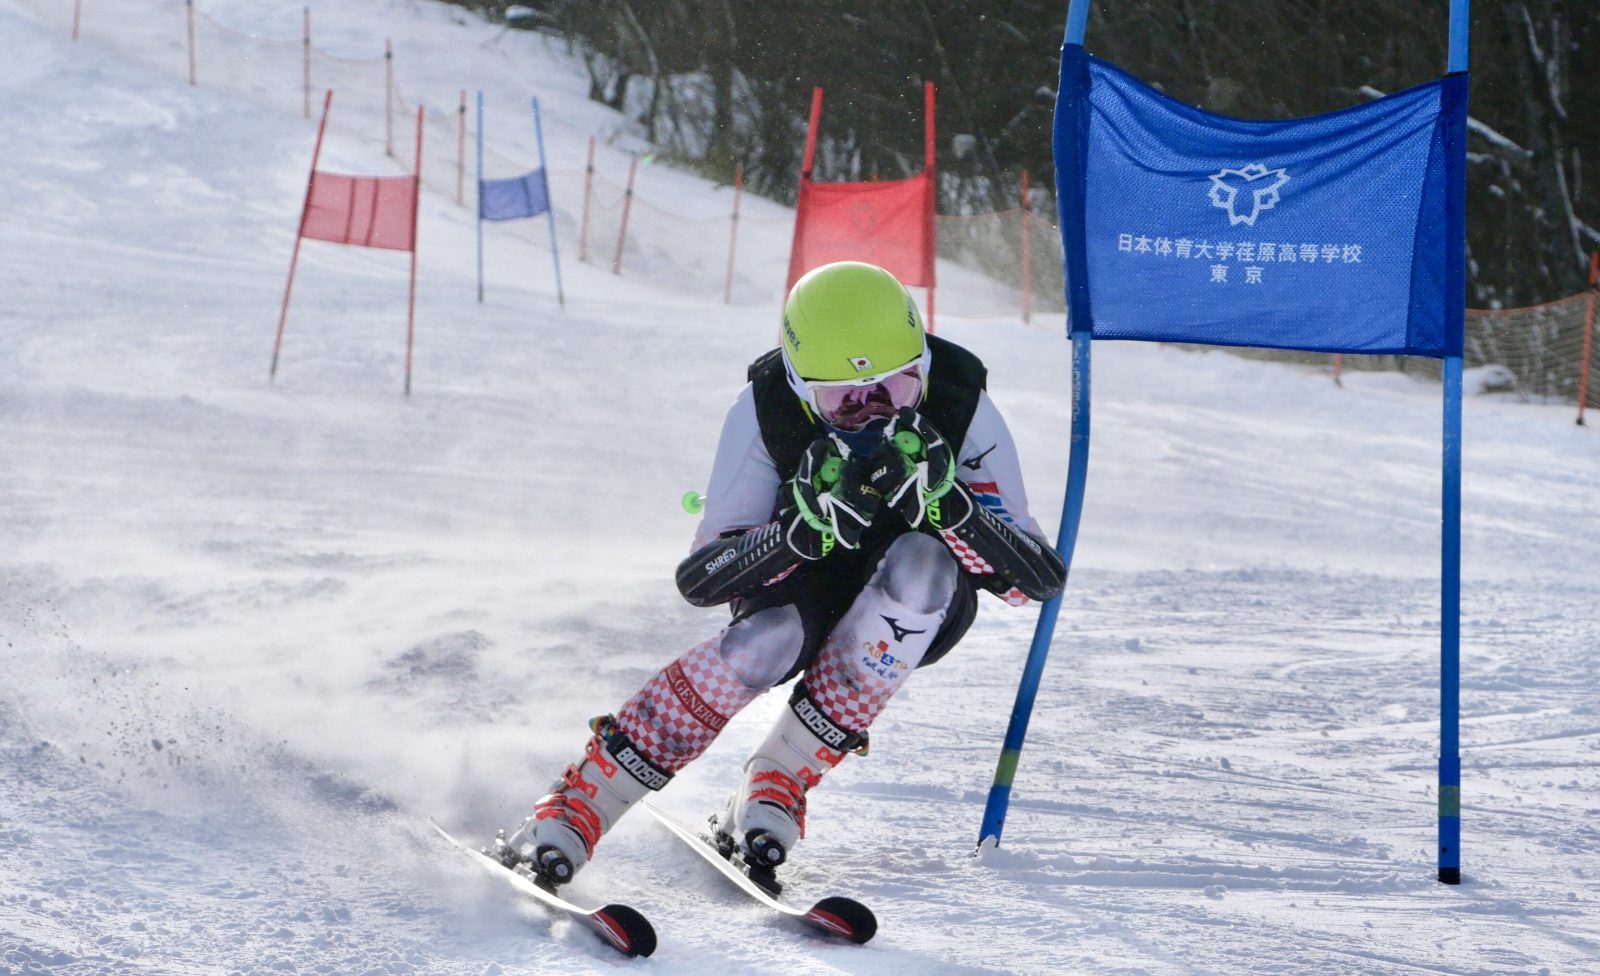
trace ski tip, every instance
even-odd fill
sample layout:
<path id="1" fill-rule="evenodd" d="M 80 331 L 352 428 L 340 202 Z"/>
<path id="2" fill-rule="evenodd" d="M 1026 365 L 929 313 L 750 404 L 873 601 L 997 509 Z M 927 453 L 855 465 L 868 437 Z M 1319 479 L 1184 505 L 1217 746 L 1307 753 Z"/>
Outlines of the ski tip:
<path id="1" fill-rule="evenodd" d="M 821 899 L 805 914 L 805 920 L 813 926 L 857 944 L 867 943 L 877 932 L 877 921 L 874 914 L 864 905 L 849 898 L 835 896 Z"/>
<path id="2" fill-rule="evenodd" d="M 589 917 L 591 925 L 603 938 L 625 955 L 630 957 L 649 956 L 656 950 L 657 939 L 654 929 L 644 916 L 629 906 L 618 904 L 608 904 L 592 912 Z"/>

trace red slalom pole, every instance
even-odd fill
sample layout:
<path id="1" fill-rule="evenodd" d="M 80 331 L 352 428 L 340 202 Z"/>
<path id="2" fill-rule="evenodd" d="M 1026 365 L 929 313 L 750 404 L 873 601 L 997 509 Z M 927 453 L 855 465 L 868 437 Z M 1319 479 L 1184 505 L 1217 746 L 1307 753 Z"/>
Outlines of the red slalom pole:
<path id="1" fill-rule="evenodd" d="M 308 213 L 312 187 L 331 105 L 332 92 L 330 88 L 325 95 L 323 111 L 314 148 L 305 198 L 294 244 L 289 272 L 275 340 L 268 382 L 274 382 L 280 358 L 281 344 L 285 329 L 286 320 L 303 232 Z"/>
<path id="2" fill-rule="evenodd" d="M 819 122 L 823 96 L 823 89 L 819 86 L 814 88 L 808 123 L 807 142 L 803 159 L 802 180 L 809 180 L 812 174 Z"/>
<path id="3" fill-rule="evenodd" d="M 805 238 L 805 223 L 808 207 L 808 188 L 811 184 L 816 144 L 823 98 L 823 88 L 814 86 L 808 122 L 806 144 L 797 192 L 795 208 L 796 212 L 794 233 L 791 246 L 791 253 L 785 289 L 791 288 L 806 271 L 802 242 Z"/>
<path id="4" fill-rule="evenodd" d="M 936 94 L 934 82 L 928 81 L 924 85 L 925 103 L 925 172 L 927 180 L 927 209 L 925 235 L 925 262 L 928 293 L 928 316 L 927 329 L 929 333 L 935 332 L 936 252 L 936 218 L 937 192 L 935 112 Z"/>
<path id="5" fill-rule="evenodd" d="M 82 0 L 75 0 L 72 27 L 72 40 L 75 41 L 79 40 L 81 15 Z"/>
<path id="6" fill-rule="evenodd" d="M 417 117 L 416 160 L 415 168 L 411 251 L 410 278 L 408 309 L 405 379 L 404 390 L 406 397 L 411 396 L 414 332 L 414 314 L 416 291 L 418 242 L 417 234 L 419 211 L 425 107 L 418 105 Z"/>

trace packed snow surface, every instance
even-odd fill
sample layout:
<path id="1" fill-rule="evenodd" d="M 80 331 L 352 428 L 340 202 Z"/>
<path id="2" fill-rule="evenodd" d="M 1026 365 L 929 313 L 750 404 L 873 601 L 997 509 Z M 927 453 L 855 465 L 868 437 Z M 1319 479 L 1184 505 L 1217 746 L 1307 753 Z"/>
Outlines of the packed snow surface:
<path id="1" fill-rule="evenodd" d="M 276 383 L 266 376 L 315 124 L 237 95 L 254 62 L 209 49 L 235 87 L 185 84 L 181 42 L 152 26 L 179 4 L 86 4 L 85 18 L 137 9 L 150 34 L 71 42 L 61 4 L 0 0 L 0 974 L 680 974 L 1574 974 L 1600 972 L 1600 584 L 1600 450 L 1567 409 L 1472 396 L 1465 414 L 1463 697 L 1465 884 L 1435 884 L 1440 409 L 1438 386 L 1400 374 L 1346 375 L 1137 343 L 1096 346 L 1094 450 L 1081 538 L 1001 847 L 973 856 L 980 815 L 1037 612 L 989 601 L 958 651 L 915 677 L 874 729 L 871 756 L 847 760 L 812 797 L 809 835 L 788 872 L 795 899 L 847 893 L 877 908 L 882 930 L 865 948 L 819 940 L 762 913 L 643 815 L 624 820 L 568 894 L 635 905 L 656 923 L 660 951 L 628 964 L 587 931 L 519 901 L 432 835 L 427 817 L 476 839 L 517 821 L 585 741 L 585 719 L 608 710 L 726 618 L 682 603 L 671 578 L 694 529 L 677 500 L 705 479 L 723 411 L 774 334 L 787 244 L 779 233 L 743 240 L 735 304 L 683 286 L 678 261 L 724 259 L 728 189 L 658 165 L 639 196 L 696 230 L 638 243 L 620 277 L 603 257 L 577 262 L 578 199 L 558 196 L 567 302 L 557 306 L 540 224 L 490 228 L 488 301 L 476 303 L 472 212 L 430 188 L 422 197 L 414 395 L 403 397 L 406 255 L 305 244 Z M 643 144 L 626 119 L 586 100 L 587 79 L 562 46 L 420 0 L 356 0 L 317 8 L 319 43 L 337 52 L 392 33 L 404 87 L 451 111 L 458 90 L 483 88 L 503 119 L 540 95 L 552 167 L 580 170 L 589 135 L 602 135 L 598 169 L 617 175 Z M 1069 356 L 1059 323 L 940 317 L 938 331 L 982 354 L 1022 454 L 1035 514 L 1056 531 L 1068 444 Z M 658 801 L 688 819 L 715 812 L 784 696 L 775 692 L 748 709 Z M 197 0 L 199 12 L 234 28 L 298 40 L 300 0 Z M 402 171 L 344 115 L 329 132 L 326 167 L 388 176 Z M 531 136 L 508 125 L 500 152 L 531 159 Z"/>

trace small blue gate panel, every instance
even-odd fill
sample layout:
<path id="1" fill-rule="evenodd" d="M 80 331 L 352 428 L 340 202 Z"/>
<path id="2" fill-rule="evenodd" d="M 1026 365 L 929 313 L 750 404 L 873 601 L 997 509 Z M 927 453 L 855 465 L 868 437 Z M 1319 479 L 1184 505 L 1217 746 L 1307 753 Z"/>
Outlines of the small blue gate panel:
<path id="1" fill-rule="evenodd" d="M 534 217 L 549 209 L 549 195 L 544 170 L 540 167 L 520 177 L 479 181 L 479 215 L 481 219 L 497 221 Z"/>

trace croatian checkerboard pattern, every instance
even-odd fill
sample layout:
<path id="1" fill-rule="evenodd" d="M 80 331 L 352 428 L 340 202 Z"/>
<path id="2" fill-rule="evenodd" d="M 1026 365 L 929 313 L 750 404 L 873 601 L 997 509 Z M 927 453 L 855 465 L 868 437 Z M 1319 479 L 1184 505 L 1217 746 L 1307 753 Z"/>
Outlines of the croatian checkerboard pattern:
<path id="1" fill-rule="evenodd" d="M 908 671 L 893 679 L 884 678 L 857 666 L 854 645 L 852 641 L 830 638 L 806 674 L 805 683 L 816 703 L 829 718 L 846 731 L 857 733 L 865 732 L 903 682 Z"/>
<path id="2" fill-rule="evenodd" d="M 668 773 L 675 773 L 705 751 L 730 718 L 766 689 L 747 687 L 720 654 L 721 634 L 700 644 L 656 674 L 620 710 L 616 724 L 644 755 Z"/>
<path id="3" fill-rule="evenodd" d="M 941 536 L 952 552 L 957 558 L 965 572 L 976 575 L 993 575 L 996 569 L 984 559 L 975 549 L 959 538 L 953 530 L 941 531 Z"/>

